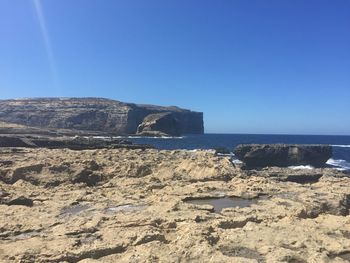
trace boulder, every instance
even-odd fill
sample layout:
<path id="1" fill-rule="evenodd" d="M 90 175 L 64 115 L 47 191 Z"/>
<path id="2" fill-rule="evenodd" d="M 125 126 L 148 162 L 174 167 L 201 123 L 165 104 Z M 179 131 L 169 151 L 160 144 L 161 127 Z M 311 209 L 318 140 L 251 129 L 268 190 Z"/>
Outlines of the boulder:
<path id="1" fill-rule="evenodd" d="M 143 122 L 139 125 L 137 130 L 137 134 L 141 135 L 158 134 L 162 135 L 179 136 L 181 135 L 180 128 L 180 124 L 177 118 L 170 112 L 166 112 L 164 113 L 150 114 L 144 118 Z"/>
<path id="2" fill-rule="evenodd" d="M 332 155 L 332 150 L 331 146 L 325 145 L 299 145 L 277 144 L 240 144 L 233 150 L 238 159 L 244 162 L 247 167 L 262 167 L 275 166 L 282 167 L 302 165 L 311 165 L 315 167 L 322 167 Z"/>
<path id="3" fill-rule="evenodd" d="M 20 197 L 17 197 L 13 199 L 11 199 L 4 203 L 7 204 L 8 206 L 17 205 L 32 207 L 34 204 L 33 200 L 29 198 L 22 196 L 18 196 Z"/>

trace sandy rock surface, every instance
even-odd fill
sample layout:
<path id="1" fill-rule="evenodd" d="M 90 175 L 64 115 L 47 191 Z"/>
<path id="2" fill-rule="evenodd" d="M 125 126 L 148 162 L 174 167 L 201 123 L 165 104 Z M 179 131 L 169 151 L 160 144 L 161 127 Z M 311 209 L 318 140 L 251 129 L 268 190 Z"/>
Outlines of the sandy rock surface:
<path id="1" fill-rule="evenodd" d="M 320 169 L 309 171 L 273 168 L 269 169 L 244 171 L 232 164 L 228 157 L 219 157 L 208 151 L 175 151 L 107 149 L 76 151 L 65 149 L 8 149 L 2 148 L 0 154 L 0 262 L 225 262 L 350 262 L 350 179 L 343 174 L 329 169 Z M 208 203 L 194 204 L 194 199 L 211 197 L 210 201 L 232 201 L 231 207 L 219 210 Z M 305 174 L 312 177 L 313 181 L 293 180 L 298 176 L 302 178 Z"/>

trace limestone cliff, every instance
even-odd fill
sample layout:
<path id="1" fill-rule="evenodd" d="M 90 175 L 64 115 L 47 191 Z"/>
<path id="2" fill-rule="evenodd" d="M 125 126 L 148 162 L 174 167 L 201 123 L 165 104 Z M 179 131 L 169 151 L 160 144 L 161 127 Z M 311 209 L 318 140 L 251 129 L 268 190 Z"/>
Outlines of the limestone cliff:
<path id="1" fill-rule="evenodd" d="M 165 113 L 159 113 L 151 114 L 145 117 L 142 123 L 138 126 L 137 133 L 142 135 L 143 134 L 152 134 L 152 132 L 157 131 L 158 133 L 162 133 L 174 136 L 178 136 L 180 135 L 179 131 L 181 130 L 180 128 L 180 124 L 176 117 L 171 113 L 167 112 L 163 112 Z"/>
<path id="2" fill-rule="evenodd" d="M 98 131 L 105 131 L 116 134 L 135 134 L 138 127 L 148 115 L 160 113 L 169 112 L 175 117 L 178 122 L 178 134 L 201 134 L 204 132 L 203 123 L 203 113 L 183 109 L 176 107 L 165 107 L 150 105 L 141 105 L 100 98 L 36 98 L 33 99 L 0 100 L 0 120 L 12 123 L 44 128 L 57 128 Z"/>

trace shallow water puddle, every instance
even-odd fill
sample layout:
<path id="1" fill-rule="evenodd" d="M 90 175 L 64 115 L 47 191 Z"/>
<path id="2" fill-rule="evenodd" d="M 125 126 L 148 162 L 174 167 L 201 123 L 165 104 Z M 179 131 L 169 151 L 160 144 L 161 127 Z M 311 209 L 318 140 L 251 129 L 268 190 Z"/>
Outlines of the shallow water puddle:
<path id="1" fill-rule="evenodd" d="M 218 198 L 215 197 L 211 198 L 190 198 L 184 201 L 186 202 L 186 203 L 198 205 L 209 205 L 213 206 L 214 210 L 215 213 L 219 213 L 225 208 L 233 208 L 237 207 L 241 208 L 248 207 L 253 204 L 256 204 L 262 197 L 252 199 L 248 199 L 236 197 L 222 197 Z"/>
<path id="2" fill-rule="evenodd" d="M 313 174 L 309 175 L 302 175 L 304 176 L 296 175 L 291 175 L 286 178 L 286 181 L 291 182 L 297 183 L 300 184 L 310 184 L 317 183 L 322 176 L 322 174 Z"/>
<path id="3" fill-rule="evenodd" d="M 25 232 L 9 237 L 9 239 L 14 240 L 22 240 L 27 239 L 38 236 L 40 235 L 40 231 L 36 230 L 31 230 L 33 231 L 29 231 Z"/>
<path id="4" fill-rule="evenodd" d="M 333 255 L 329 256 L 332 260 L 336 258 L 340 258 L 346 261 L 346 262 L 350 262 L 350 252 L 343 252 L 337 255 Z"/>
<path id="5" fill-rule="evenodd" d="M 298 195 L 300 195 L 296 192 L 282 192 L 284 193 L 279 193 L 273 196 L 275 197 L 288 200 L 291 201 L 298 202 L 299 200 Z"/>
<path id="6" fill-rule="evenodd" d="M 338 256 L 339 257 L 349 262 L 350 262 L 350 252 L 345 252 L 347 253 L 344 253 Z"/>
<path id="7" fill-rule="evenodd" d="M 134 212 L 144 210 L 149 206 L 141 204 L 137 205 L 134 205 L 128 204 L 126 205 L 121 205 L 107 208 L 107 212 L 109 213 L 126 212 Z"/>
<path id="8" fill-rule="evenodd" d="M 240 257 L 248 259 L 255 259 L 258 263 L 262 263 L 266 261 L 264 259 L 257 251 L 244 247 L 226 247 L 224 246 L 219 248 L 222 253 L 227 256 L 232 257 Z"/>
<path id="9" fill-rule="evenodd" d="M 61 211 L 60 216 L 70 216 L 75 215 L 90 208 L 90 206 L 86 204 L 81 204 L 83 205 L 77 204 L 79 205 L 75 205 L 67 207 L 62 208 Z"/>

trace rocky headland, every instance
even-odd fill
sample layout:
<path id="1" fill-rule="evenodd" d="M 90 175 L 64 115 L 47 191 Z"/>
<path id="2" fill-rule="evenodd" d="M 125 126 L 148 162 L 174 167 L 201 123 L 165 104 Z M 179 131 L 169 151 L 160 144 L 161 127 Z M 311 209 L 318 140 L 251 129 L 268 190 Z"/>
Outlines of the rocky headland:
<path id="1" fill-rule="evenodd" d="M 0 148 L 0 262 L 78 262 L 82 263 L 103 262 L 271 262 L 350 262 L 350 179 L 345 173 L 327 168 L 318 168 L 310 170 L 277 167 L 249 168 L 234 164 L 230 156 L 220 155 L 210 150 L 187 151 L 183 150 L 172 151 L 149 149 L 104 148 L 83 150 L 36 148 Z"/>
<path id="2" fill-rule="evenodd" d="M 28 126 L 32 130 L 38 128 L 43 129 L 47 131 L 61 129 L 71 130 L 79 132 L 92 133 L 98 133 L 116 135 L 143 134 L 155 136 L 167 135 L 168 136 L 177 136 L 183 134 L 203 134 L 204 130 L 203 121 L 203 113 L 183 109 L 173 106 L 169 107 L 165 107 L 150 105 L 141 105 L 100 98 L 38 98 L 34 99 L 0 100 L 0 121 Z"/>

